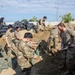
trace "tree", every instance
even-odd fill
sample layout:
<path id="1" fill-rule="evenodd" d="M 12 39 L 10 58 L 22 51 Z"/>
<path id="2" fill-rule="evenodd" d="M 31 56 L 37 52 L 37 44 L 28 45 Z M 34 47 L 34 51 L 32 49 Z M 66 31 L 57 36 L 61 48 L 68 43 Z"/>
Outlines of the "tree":
<path id="1" fill-rule="evenodd" d="M 33 16 L 35 17 L 31 17 L 33 18 L 28 21 L 30 22 L 37 22 L 37 20 L 38 22 L 37 17 Z"/>
<path id="2" fill-rule="evenodd" d="M 63 16 L 59 16 L 63 19 L 61 20 L 64 21 L 66 23 L 68 23 L 73 20 L 72 19 L 71 13 L 69 13 Z"/>
<path id="3" fill-rule="evenodd" d="M 22 22 L 28 22 L 28 20 L 27 19 L 23 19 L 23 20 L 20 21 Z"/>

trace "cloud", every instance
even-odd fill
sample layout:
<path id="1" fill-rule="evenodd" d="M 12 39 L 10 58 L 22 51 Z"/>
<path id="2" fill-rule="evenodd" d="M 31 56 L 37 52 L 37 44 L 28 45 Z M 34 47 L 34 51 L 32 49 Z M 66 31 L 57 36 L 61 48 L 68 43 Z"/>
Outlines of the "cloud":
<path id="1" fill-rule="evenodd" d="M 56 11 L 57 7 L 58 9 L 58 4 L 60 9 L 60 10 L 67 9 L 71 9 L 75 8 L 75 5 L 74 0 L 69 1 L 67 0 L 3 0 L 5 1 L 1 0 L 0 1 L 0 7 L 1 5 L 0 9 L 1 7 L 3 11 L 6 10 L 8 10 L 9 8 L 10 11 L 17 10 L 13 12 L 20 12 L 18 13 L 22 12 L 20 13 L 24 12 L 24 13 L 28 12 L 26 13 L 31 12 L 39 12 L 37 11 L 42 12 L 47 12 L 54 11 L 52 12 Z M 59 1 L 59 2 L 58 3 L 58 1 Z"/>
<path id="2" fill-rule="evenodd" d="M 75 0 L 0 0 L 0 15 L 3 15 L 1 14 L 6 15 L 10 15 L 11 17 L 12 13 L 14 16 L 14 14 L 20 16 L 18 15 L 25 14 L 34 14 L 36 16 L 35 14 L 40 14 L 38 15 L 43 14 L 50 14 L 51 16 L 56 14 L 59 13 L 59 15 L 64 14 L 70 12 L 74 14 L 75 10 Z"/>

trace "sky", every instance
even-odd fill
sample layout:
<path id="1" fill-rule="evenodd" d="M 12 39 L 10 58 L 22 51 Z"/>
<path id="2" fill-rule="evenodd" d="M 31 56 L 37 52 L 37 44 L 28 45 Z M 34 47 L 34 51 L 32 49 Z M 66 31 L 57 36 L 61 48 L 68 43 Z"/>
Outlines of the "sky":
<path id="1" fill-rule="evenodd" d="M 47 21 L 55 21 L 60 20 L 62 19 L 58 16 L 63 16 L 64 14 L 71 13 L 72 17 L 75 18 L 75 0 L 0 0 L 0 16 L 5 18 L 5 21 L 8 22 L 14 22 L 19 20 L 20 21 L 23 19 L 28 19 L 28 20 L 32 18 L 34 16 L 35 16 L 39 19 L 43 17 L 43 16 L 47 16 Z"/>

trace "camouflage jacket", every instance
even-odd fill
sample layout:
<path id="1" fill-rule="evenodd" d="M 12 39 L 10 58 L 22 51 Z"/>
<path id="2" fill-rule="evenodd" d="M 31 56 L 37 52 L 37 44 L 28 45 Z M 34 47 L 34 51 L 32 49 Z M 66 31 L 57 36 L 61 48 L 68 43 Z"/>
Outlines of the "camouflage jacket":
<path id="1" fill-rule="evenodd" d="M 21 40 L 18 46 L 18 49 L 22 52 L 25 57 L 30 57 L 28 58 L 33 57 L 34 51 L 32 48 L 32 44 L 29 42 L 24 42 Z"/>

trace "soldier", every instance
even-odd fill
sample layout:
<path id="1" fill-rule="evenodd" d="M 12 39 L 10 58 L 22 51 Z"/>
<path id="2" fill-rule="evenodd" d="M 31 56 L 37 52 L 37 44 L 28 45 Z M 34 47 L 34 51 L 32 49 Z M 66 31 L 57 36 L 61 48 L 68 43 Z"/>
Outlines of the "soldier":
<path id="1" fill-rule="evenodd" d="M 12 68 L 11 70 L 9 63 L 10 64 L 8 57 L 10 56 L 6 55 L 5 51 L 3 50 L 1 44 L 0 47 L 0 75 L 10 75 L 8 74 L 13 75 L 15 74 L 15 72 Z"/>
<path id="2" fill-rule="evenodd" d="M 33 62 L 34 57 L 35 58 L 37 58 L 37 56 L 34 51 L 32 47 L 33 46 L 37 46 L 35 43 L 34 45 L 32 41 L 31 43 L 31 40 L 33 37 L 31 33 L 27 32 L 28 33 L 25 33 L 23 40 L 21 40 L 18 46 L 19 51 L 23 54 L 20 54 L 20 56 L 18 56 L 18 60 L 20 60 L 21 63 L 22 60 L 21 59 L 23 58 L 20 58 L 24 56 L 24 58 L 28 60 L 31 65 L 35 64 Z M 21 65 L 21 67 L 23 67 L 26 68 L 23 66 L 22 65 L 22 64 L 23 63 L 18 64 Z M 25 61 L 23 64 L 25 65 Z M 22 55 L 22 56 L 21 57 L 21 55 Z"/>
<path id="3" fill-rule="evenodd" d="M 45 21 L 47 18 L 45 15 L 43 18 L 38 21 L 38 29 L 44 31 L 45 31 L 45 27 L 46 27 Z"/>
<path id="4" fill-rule="evenodd" d="M 6 45 L 8 52 L 7 50 L 8 57 L 9 55 L 9 60 L 12 60 L 11 59 L 11 52 L 12 40 L 12 32 L 11 32 L 13 28 L 13 27 L 14 26 L 10 25 L 9 24 L 8 29 L 5 35 L 6 35 Z M 12 62 L 13 61 L 10 61 L 11 63 L 10 65 L 12 66 Z"/>
<path id="5" fill-rule="evenodd" d="M 20 33 L 20 27 L 17 26 L 14 33 L 15 39 L 14 40 L 15 46 L 19 47 L 18 46 L 19 40 L 21 40 L 23 39 L 19 36 L 21 36 Z"/>
<path id="6" fill-rule="evenodd" d="M 6 35 L 6 39 L 7 47 L 11 47 L 12 35 L 11 31 L 13 27 L 14 26 L 10 25 L 9 24 L 8 29 L 5 35 Z"/>
<path id="7" fill-rule="evenodd" d="M 58 27 L 60 31 L 60 36 L 62 40 L 62 43 L 61 50 L 63 50 L 63 51 L 62 55 L 63 53 L 62 59 L 64 60 L 63 65 L 62 69 L 63 68 L 66 68 L 66 72 L 64 73 L 68 73 L 72 71 L 71 70 L 75 67 L 73 67 L 74 65 L 72 64 L 75 64 L 74 62 L 75 58 L 74 54 L 75 56 L 75 32 L 73 30 L 69 29 L 67 29 L 63 23 L 59 23 L 61 24 L 58 24 Z M 72 74 L 71 73 L 71 75 L 72 75 Z"/>
<path id="8" fill-rule="evenodd" d="M 51 29 L 50 34 L 50 36 L 48 40 L 49 48 L 51 49 L 52 53 L 58 52 L 57 51 L 59 48 L 59 41 L 60 41 L 59 37 L 60 39 L 59 35 L 59 31 L 57 26 L 55 26 L 55 27 Z"/>
<path id="9" fill-rule="evenodd" d="M 8 29 L 5 35 L 6 35 L 6 40 L 7 46 L 6 44 L 7 53 L 9 57 L 8 57 L 10 61 L 10 65 L 12 68 L 16 68 L 17 64 L 15 67 L 14 65 L 18 62 L 13 60 L 17 58 L 16 57 L 18 54 L 18 50 L 13 41 L 14 37 L 13 39 L 12 32 L 11 32 L 13 28 L 13 27 L 14 26 L 10 25 L 9 24 Z M 14 62 L 16 63 L 11 63 Z"/>

